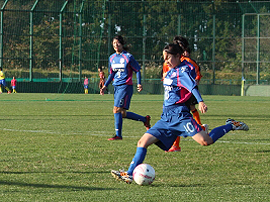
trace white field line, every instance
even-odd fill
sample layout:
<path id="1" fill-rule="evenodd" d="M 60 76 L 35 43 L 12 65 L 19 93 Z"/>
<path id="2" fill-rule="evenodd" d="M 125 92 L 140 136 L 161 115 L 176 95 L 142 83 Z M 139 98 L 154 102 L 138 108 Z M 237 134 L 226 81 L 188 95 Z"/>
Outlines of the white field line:
<path id="1" fill-rule="evenodd" d="M 50 134 L 67 135 L 84 135 L 101 136 L 108 136 L 110 135 L 105 135 L 98 132 L 96 133 L 98 134 L 95 134 L 87 132 L 63 132 L 57 131 L 41 130 L 28 130 L 12 129 L 3 128 L 1 129 L 0 127 L 0 130 L 6 131 L 17 132 L 35 133 L 43 133 Z"/>
<path id="2" fill-rule="evenodd" d="M 105 131 L 79 132 L 61 132 L 57 131 L 41 130 L 26 130 L 14 129 L 0 128 L 0 130 L 4 131 L 19 132 L 38 133 L 54 134 L 63 135 L 83 135 L 100 136 L 111 137 L 111 135 L 107 135 L 103 133 L 105 133 Z M 270 145 L 270 143 L 252 142 L 243 142 L 225 141 L 219 140 L 215 143 L 235 144 L 239 144 L 256 145 Z M 181 141 L 194 141 L 193 139 L 187 138 L 181 138 Z M 138 138 L 141 136 L 122 136 L 125 138 Z M 255 134 L 248 134 L 251 135 L 257 135 Z M 233 135 L 235 134 L 230 134 Z M 93 132 L 95 133 L 92 133 Z"/>

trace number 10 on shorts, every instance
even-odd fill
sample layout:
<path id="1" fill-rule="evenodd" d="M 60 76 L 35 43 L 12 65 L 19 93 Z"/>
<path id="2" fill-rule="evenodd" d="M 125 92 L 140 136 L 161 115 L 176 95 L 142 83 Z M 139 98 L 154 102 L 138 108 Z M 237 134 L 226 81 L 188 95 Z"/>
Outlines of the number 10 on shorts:
<path id="1" fill-rule="evenodd" d="M 193 133 L 195 129 L 191 122 L 189 122 L 185 125 L 184 126 L 184 127 L 187 133 Z"/>

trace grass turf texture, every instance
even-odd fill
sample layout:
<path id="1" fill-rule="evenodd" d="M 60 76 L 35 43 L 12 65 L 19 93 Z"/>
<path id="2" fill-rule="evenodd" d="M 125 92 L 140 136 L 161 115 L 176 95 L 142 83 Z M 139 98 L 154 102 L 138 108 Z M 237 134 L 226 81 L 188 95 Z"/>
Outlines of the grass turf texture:
<path id="1" fill-rule="evenodd" d="M 227 118 L 232 118 L 246 122 L 250 128 L 249 132 L 237 131 L 232 131 L 209 147 L 202 147 L 190 138 L 181 139 L 182 152 L 176 153 L 166 153 L 154 145 L 150 146 L 144 163 L 148 163 L 154 167 L 156 172 L 156 179 L 151 186 L 140 186 L 134 183 L 129 185 L 115 180 L 110 173 L 111 169 L 127 169 L 136 149 L 137 140 L 146 132 L 143 123 L 129 120 L 123 120 L 123 141 L 107 141 L 114 133 L 114 118 L 112 113 L 113 101 L 113 95 L 89 95 L 21 94 L 0 94 L 0 101 L 1 106 L 0 121 L 1 125 L 0 132 L 0 193 L 1 201 L 193 201 L 270 201 L 269 191 L 270 127 L 270 97 L 203 96 L 210 110 L 205 114 L 201 115 L 202 122 L 210 125 L 210 129 L 223 124 Z M 130 111 L 144 115 L 152 115 L 152 124 L 159 120 L 162 109 L 162 95 L 133 95 Z"/>

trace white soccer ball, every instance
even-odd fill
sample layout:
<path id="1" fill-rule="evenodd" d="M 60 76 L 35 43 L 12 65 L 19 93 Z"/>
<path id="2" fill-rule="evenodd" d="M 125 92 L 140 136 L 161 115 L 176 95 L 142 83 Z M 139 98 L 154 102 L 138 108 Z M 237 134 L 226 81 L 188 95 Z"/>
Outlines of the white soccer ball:
<path id="1" fill-rule="evenodd" d="M 153 167 L 148 164 L 140 164 L 134 169 L 133 174 L 133 180 L 138 184 L 143 186 L 145 185 L 149 185 L 154 181 L 155 177 L 155 171 Z"/>

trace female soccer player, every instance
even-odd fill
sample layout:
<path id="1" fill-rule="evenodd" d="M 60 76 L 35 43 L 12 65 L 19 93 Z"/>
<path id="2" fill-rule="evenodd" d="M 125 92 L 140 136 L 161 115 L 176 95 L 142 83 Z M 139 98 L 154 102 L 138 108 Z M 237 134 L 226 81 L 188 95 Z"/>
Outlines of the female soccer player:
<path id="1" fill-rule="evenodd" d="M 114 37 L 113 42 L 113 47 L 116 52 L 109 57 L 109 66 L 110 74 L 107 80 L 104 85 L 101 89 L 100 93 L 103 94 L 106 88 L 110 83 L 113 79 L 114 91 L 114 106 L 113 110 L 115 121 L 115 127 L 116 135 L 107 140 L 122 140 L 122 119 L 125 118 L 143 122 L 147 130 L 150 128 L 150 115 L 144 116 L 139 115 L 132 112 L 126 112 L 129 108 L 132 95 L 133 95 L 133 88 L 132 75 L 134 71 L 136 73 L 137 81 L 137 88 L 138 92 L 142 91 L 141 78 L 140 67 L 138 63 L 131 54 L 127 52 L 124 46 L 124 41 L 123 37 L 119 35 L 119 36 Z"/>
<path id="2" fill-rule="evenodd" d="M 190 58 L 190 53 L 189 44 L 186 38 L 185 38 L 181 36 L 175 36 L 173 40 L 173 42 L 179 45 L 184 51 L 181 57 L 181 62 L 186 61 L 189 65 L 191 67 L 192 71 L 191 75 L 195 80 L 197 84 L 198 85 L 202 76 L 200 72 L 200 68 L 196 62 Z M 202 128 L 204 130 L 208 133 L 208 125 L 206 124 L 202 124 L 201 122 L 199 113 L 194 105 L 199 104 L 193 94 L 190 99 L 186 102 L 186 104 L 189 108 L 192 113 L 193 117 L 195 120 Z M 180 142 L 180 136 L 178 136 L 178 137 L 172 146 L 168 151 L 169 152 L 174 152 L 181 151 L 181 147 L 179 146 Z"/>
<path id="3" fill-rule="evenodd" d="M 134 157 L 127 172 L 111 170 L 111 174 L 117 179 L 131 184 L 133 171 L 137 165 L 141 164 L 144 160 L 146 155 L 148 146 L 155 144 L 163 150 L 168 150 L 179 135 L 184 137 L 191 136 L 195 141 L 204 146 L 211 145 L 228 132 L 232 130 L 249 130 L 248 126 L 242 122 L 238 122 L 232 119 L 228 119 L 225 125 L 214 128 L 208 135 L 193 118 L 188 108 L 185 104 L 185 101 L 193 94 L 196 98 L 199 104 L 199 110 L 203 113 L 207 112 L 207 107 L 196 87 L 196 83 L 190 74 L 190 70 L 187 65 L 180 60 L 183 50 L 178 44 L 170 44 L 163 49 L 168 53 L 165 60 L 170 68 L 170 70 L 165 77 L 163 84 L 165 89 L 164 94 L 163 112 L 160 120 L 141 137 L 137 144 L 137 149 Z"/>

